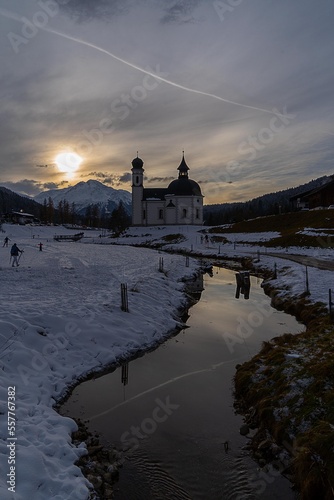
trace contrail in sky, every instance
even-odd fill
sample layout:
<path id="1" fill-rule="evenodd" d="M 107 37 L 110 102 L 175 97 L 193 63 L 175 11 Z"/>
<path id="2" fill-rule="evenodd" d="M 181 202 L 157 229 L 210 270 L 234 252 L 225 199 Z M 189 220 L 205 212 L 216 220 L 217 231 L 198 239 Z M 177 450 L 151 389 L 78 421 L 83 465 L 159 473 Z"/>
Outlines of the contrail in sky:
<path id="1" fill-rule="evenodd" d="M 132 63 L 122 58 L 103 48 L 81 39 L 71 36 L 48 27 L 45 26 L 36 28 L 51 33 L 79 44 L 87 46 L 105 54 L 122 63 L 140 72 L 153 77 L 169 85 L 185 91 L 209 97 L 223 102 L 241 107 L 276 115 L 277 116 L 285 116 L 279 114 L 276 110 L 274 111 L 237 102 L 226 99 L 214 94 L 188 87 L 174 82 L 168 79 L 158 75 L 153 72 Z M 16 14 L 0 8 L 0 15 L 5 17 L 22 23 L 22 19 Z"/>
<path id="2" fill-rule="evenodd" d="M 223 98 L 214 94 L 202 91 L 187 87 L 160 76 L 155 73 L 134 64 L 117 56 L 111 52 L 98 46 L 91 43 L 71 36 L 55 30 L 50 28 L 43 28 L 48 32 L 73 41 L 79 44 L 85 45 L 108 55 L 114 59 L 130 67 L 143 73 L 153 77 L 171 86 L 190 92 L 213 98 L 230 104 L 239 106 L 263 112 L 273 114 L 275 113 L 273 111 L 240 103 Z"/>

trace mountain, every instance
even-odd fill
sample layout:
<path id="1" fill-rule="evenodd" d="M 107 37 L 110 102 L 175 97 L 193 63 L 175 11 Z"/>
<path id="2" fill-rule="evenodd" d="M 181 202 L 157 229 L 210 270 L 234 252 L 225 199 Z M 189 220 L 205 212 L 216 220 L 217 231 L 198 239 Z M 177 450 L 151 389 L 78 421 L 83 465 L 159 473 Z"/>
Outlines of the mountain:
<path id="1" fill-rule="evenodd" d="M 122 201 L 126 211 L 130 214 L 132 198 L 131 193 L 125 190 L 118 190 L 107 186 L 96 180 L 89 180 L 86 182 L 82 181 L 71 187 L 67 188 L 50 190 L 42 192 L 35 196 L 34 200 L 42 204 L 44 203 L 44 200 L 52 199 L 56 209 L 59 202 L 65 200 L 71 205 L 75 203 L 75 209 L 78 214 L 84 215 L 88 207 L 94 205 L 98 205 L 101 215 L 103 215 L 107 212 L 111 212 L 118 207 L 120 201 Z"/>
<path id="2" fill-rule="evenodd" d="M 295 209 L 291 203 L 290 198 L 297 195 L 316 188 L 330 181 L 333 177 L 329 176 L 323 176 L 300 186 L 280 191 L 267 194 L 261 196 L 245 202 L 239 202 L 210 205 L 204 206 L 204 219 L 206 225 L 215 225 L 241 221 L 263 216 L 272 215 L 289 212 Z"/>
<path id="3" fill-rule="evenodd" d="M 20 211 L 27 212 L 33 215 L 38 219 L 40 215 L 41 205 L 35 201 L 25 196 L 16 193 L 4 187 L 0 187 L 0 214 L 5 214 L 10 213 L 13 211 Z"/>

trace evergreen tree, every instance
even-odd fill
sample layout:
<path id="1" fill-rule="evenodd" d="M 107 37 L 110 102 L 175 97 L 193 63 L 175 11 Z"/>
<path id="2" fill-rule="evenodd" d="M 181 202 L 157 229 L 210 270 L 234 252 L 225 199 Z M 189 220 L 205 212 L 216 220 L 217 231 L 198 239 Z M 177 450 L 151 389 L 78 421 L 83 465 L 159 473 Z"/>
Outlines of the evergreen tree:
<path id="1" fill-rule="evenodd" d="M 124 205 L 122 201 L 120 201 L 118 207 L 113 210 L 111 216 L 110 224 L 110 228 L 117 234 L 119 234 L 129 227 L 131 220 L 124 207 Z"/>

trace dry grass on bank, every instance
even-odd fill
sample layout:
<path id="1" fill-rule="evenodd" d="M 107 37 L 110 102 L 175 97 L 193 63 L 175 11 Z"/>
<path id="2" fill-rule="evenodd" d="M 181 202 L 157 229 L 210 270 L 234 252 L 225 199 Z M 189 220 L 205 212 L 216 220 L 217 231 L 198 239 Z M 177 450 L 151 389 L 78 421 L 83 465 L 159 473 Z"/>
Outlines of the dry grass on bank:
<path id="1" fill-rule="evenodd" d="M 210 233 L 220 234 L 221 233 L 231 234 L 236 233 L 256 233 L 276 231 L 280 233 L 280 236 L 264 242 L 260 241 L 255 244 L 260 246 L 271 247 L 279 247 L 300 246 L 311 247 L 334 248 L 334 210 L 318 210 L 314 211 L 305 211 L 262 217 L 236 223 L 228 227 L 216 227 L 210 228 Z M 315 230 L 315 234 L 302 234 L 303 231 L 308 229 L 311 228 Z M 326 236 L 324 237 L 316 234 L 316 230 L 326 230 Z"/>
<path id="2" fill-rule="evenodd" d="M 318 498 L 329 499 L 334 498 L 334 463 L 333 459 L 334 445 L 334 327 L 321 307 L 314 320 L 314 309 L 309 316 L 310 321 L 305 332 L 295 335 L 287 334 L 264 343 L 260 353 L 238 368 L 235 378 L 235 391 L 238 404 L 246 414 L 252 407 L 252 419 L 248 423 L 257 429 L 257 436 L 253 440 L 255 449 L 268 430 L 276 443 L 289 450 L 292 457 L 292 467 L 293 481 L 300 492 L 303 500 Z"/>

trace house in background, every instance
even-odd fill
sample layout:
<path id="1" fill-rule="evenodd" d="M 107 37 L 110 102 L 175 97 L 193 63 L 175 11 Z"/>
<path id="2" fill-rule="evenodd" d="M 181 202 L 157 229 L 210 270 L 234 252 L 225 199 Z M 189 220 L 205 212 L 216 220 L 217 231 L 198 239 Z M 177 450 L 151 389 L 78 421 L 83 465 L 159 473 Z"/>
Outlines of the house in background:
<path id="1" fill-rule="evenodd" d="M 18 211 L 12 211 L 9 215 L 11 221 L 18 224 L 23 225 L 37 221 L 36 217 L 33 215 L 28 213 L 24 213 L 23 211 L 16 212 Z"/>
<path id="2" fill-rule="evenodd" d="M 314 209 L 320 207 L 326 208 L 331 205 L 334 205 L 334 179 L 332 178 L 331 180 L 321 186 L 316 188 L 294 196 L 289 199 L 297 209 Z"/>
<path id="3" fill-rule="evenodd" d="M 183 155 L 181 162 L 177 169 L 179 173 L 177 178 L 170 183 L 167 188 L 145 188 L 143 183 L 144 177 L 143 160 L 137 156 L 132 162 L 132 226 L 139 226 L 170 225 L 203 225 L 203 196 L 199 184 L 188 177 L 189 168 Z"/>

